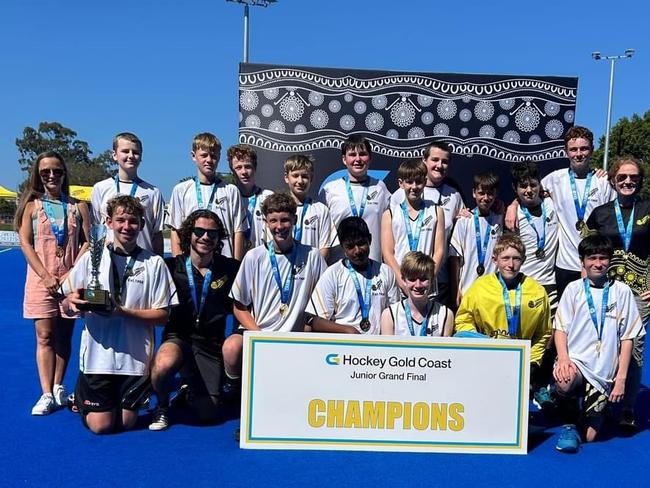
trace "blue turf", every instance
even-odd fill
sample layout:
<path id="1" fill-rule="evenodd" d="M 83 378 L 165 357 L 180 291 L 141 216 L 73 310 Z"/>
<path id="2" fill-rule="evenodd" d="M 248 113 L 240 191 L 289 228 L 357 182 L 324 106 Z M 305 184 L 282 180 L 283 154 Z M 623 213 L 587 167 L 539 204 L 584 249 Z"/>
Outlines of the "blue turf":
<path id="1" fill-rule="evenodd" d="M 554 451 L 558 427 L 530 435 L 528 456 L 460 455 L 311 451 L 262 451 L 240 450 L 232 435 L 239 422 L 233 420 L 216 427 L 199 427 L 175 424 L 169 431 L 153 433 L 146 429 L 147 419 L 143 419 L 137 431 L 102 437 L 93 435 L 83 428 L 78 417 L 64 410 L 46 417 L 32 417 L 29 412 L 39 393 L 34 357 L 34 335 L 32 322 L 22 319 L 22 300 L 25 264 L 19 249 L 0 253 L 0 267 L 2 274 L 0 300 L 0 327 L 3 332 L 0 355 L 5 368 L 1 415 L 2 448 L 0 452 L 0 486 L 26 485 L 95 487 L 108 486 L 329 486 L 347 484 L 354 487 L 396 485 L 483 486 L 610 486 L 635 480 L 636 486 L 647 486 L 645 470 L 650 457 L 650 432 L 646 429 L 650 402 L 648 389 L 641 392 L 639 411 L 644 420 L 644 431 L 631 438 L 612 436 L 606 441 L 584 446 L 577 455 L 566 455 Z M 75 333 L 72 359 L 65 383 L 72 389 L 76 376 L 80 327 L 78 322 Z"/>

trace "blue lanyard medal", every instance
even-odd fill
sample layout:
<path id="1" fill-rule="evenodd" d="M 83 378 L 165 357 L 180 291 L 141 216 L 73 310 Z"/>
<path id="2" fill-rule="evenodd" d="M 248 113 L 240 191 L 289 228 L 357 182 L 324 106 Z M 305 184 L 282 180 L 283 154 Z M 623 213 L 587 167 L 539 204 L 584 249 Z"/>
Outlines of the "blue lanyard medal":
<path id="1" fill-rule="evenodd" d="M 501 285 L 504 304 L 508 326 L 508 333 L 510 338 L 516 338 L 519 327 L 521 311 L 522 291 L 522 285 L 521 280 L 518 284 L 515 293 L 515 303 L 514 308 L 510 300 L 509 292 L 505 281 L 500 273 L 496 273 L 498 279 Z"/>
<path id="2" fill-rule="evenodd" d="M 368 194 L 369 180 L 366 180 L 363 185 L 364 187 L 360 204 L 358 211 L 355 203 L 350 180 L 348 176 L 344 178 L 349 202 L 353 216 L 362 218 L 364 213 L 365 208 Z"/>
<path id="3" fill-rule="evenodd" d="M 475 230 L 476 246 L 477 249 L 478 265 L 476 269 L 477 275 L 482 276 L 485 272 L 485 264 L 484 266 L 490 235 L 490 226 L 488 221 L 485 235 L 481 243 L 481 234 L 479 216 L 478 208 L 473 209 L 473 218 Z"/>
<path id="4" fill-rule="evenodd" d="M 195 188 L 198 207 L 200 209 L 209 209 L 213 202 L 217 186 L 216 182 L 211 185 L 211 192 L 208 201 L 204 206 L 202 190 L 201 189 L 201 185 L 198 177 L 194 177 Z"/>
<path id="5" fill-rule="evenodd" d="M 369 262 L 368 267 L 367 271 L 368 275 L 366 279 L 365 293 L 362 293 L 361 286 L 357 274 L 349 260 L 346 260 L 346 265 L 354 285 L 361 311 L 361 316 L 360 329 L 364 332 L 369 332 L 371 325 L 369 317 L 372 296 L 371 295 L 372 284 L 371 271 L 371 266 Z"/>
<path id="6" fill-rule="evenodd" d="M 286 317 L 289 311 L 289 305 L 293 289 L 293 273 L 296 251 L 296 245 L 292 250 L 289 259 L 289 267 L 287 275 L 283 283 L 282 282 L 275 250 L 273 245 L 273 241 L 268 242 L 268 253 L 275 281 L 281 293 L 280 297 L 281 303 L 279 308 L 279 312 L 282 317 Z"/>
<path id="7" fill-rule="evenodd" d="M 424 215 L 424 207 L 419 210 L 417 219 L 416 224 L 415 233 L 412 232 L 410 217 L 408 211 L 406 207 L 406 202 L 403 201 L 401 204 L 402 211 L 409 244 L 409 251 L 417 251 L 419 243 Z"/>
<path id="8" fill-rule="evenodd" d="M 200 318 L 207 296 L 212 274 L 212 270 L 208 269 L 205 275 L 200 298 L 197 296 L 196 283 L 195 283 L 192 265 L 190 257 L 188 256 L 185 261 L 186 271 L 190 288 L 193 305 L 195 316 L 195 321 L 198 326 Z"/>
<path id="9" fill-rule="evenodd" d="M 64 247 L 67 231 L 67 223 L 68 217 L 67 213 L 68 205 L 66 195 L 62 194 L 60 197 L 63 209 L 63 220 L 61 228 L 57 224 L 53 208 L 49 200 L 45 199 L 43 201 L 43 209 L 50 223 L 51 229 L 56 239 L 57 245 L 56 252 L 56 256 L 61 259 L 64 255 Z"/>
<path id="10" fill-rule="evenodd" d="M 626 253 L 625 257 L 627 260 L 627 254 L 631 242 L 635 210 L 635 204 L 633 205 L 632 210 L 630 214 L 627 226 L 624 225 L 622 213 L 620 205 L 618 198 L 616 198 L 614 206 L 617 223 L 619 234 L 623 243 L 624 249 Z"/>
<path id="11" fill-rule="evenodd" d="M 407 299 L 402 302 L 404 303 L 405 315 L 407 323 L 411 336 L 416 336 L 413 318 L 412 317 L 412 312 L 409 304 L 409 300 Z M 428 324 L 430 309 L 430 305 L 428 302 L 427 307 L 424 315 L 422 323 L 420 325 L 420 329 L 417 335 L 422 336 L 426 336 L 428 331 Z"/>
<path id="12" fill-rule="evenodd" d="M 588 173 L 585 188 L 581 203 L 579 200 L 578 192 L 575 178 L 575 174 L 573 170 L 569 169 L 570 184 L 576 213 L 578 219 L 575 227 L 578 232 L 582 232 L 586 226 L 585 221 L 585 216 L 593 173 Z"/>
<path id="13" fill-rule="evenodd" d="M 138 186 L 138 181 L 140 180 L 136 178 L 130 183 L 132 184 L 131 189 L 129 194 L 131 197 L 135 197 Z M 115 183 L 118 196 L 122 194 L 120 190 L 120 184 L 119 175 L 116 175 L 114 179 L 115 179 Z"/>
<path id="14" fill-rule="evenodd" d="M 604 287 L 603 292 L 600 317 L 600 324 L 598 323 L 598 319 L 589 281 L 587 278 L 583 278 L 583 282 L 584 290 L 592 322 L 596 330 L 598 340 L 596 346 L 596 351 L 599 356 L 602 345 L 602 338 L 606 316 L 610 285 L 608 280 Z"/>
<path id="15" fill-rule="evenodd" d="M 294 239 L 300 243 L 302 239 L 303 227 L 311 201 L 310 198 L 306 198 L 303 204 L 302 211 L 297 223 L 294 229 Z"/>
<path id="16" fill-rule="evenodd" d="M 540 260 L 544 260 L 546 255 L 544 250 L 546 235 L 546 209 L 543 201 L 541 202 L 542 216 L 542 227 L 541 232 L 536 228 L 533 221 L 532 216 L 527 208 L 523 206 L 520 207 L 527 221 L 536 234 L 537 244 L 537 248 L 535 252 L 535 256 Z"/>
<path id="17" fill-rule="evenodd" d="M 253 188 L 253 193 L 248 199 L 248 204 L 246 213 L 246 217 L 248 224 L 248 228 L 246 232 L 245 231 L 246 247 L 249 249 L 253 247 L 251 240 L 252 231 L 254 223 L 253 224 L 254 212 L 256 207 L 258 196 L 257 188 Z"/>

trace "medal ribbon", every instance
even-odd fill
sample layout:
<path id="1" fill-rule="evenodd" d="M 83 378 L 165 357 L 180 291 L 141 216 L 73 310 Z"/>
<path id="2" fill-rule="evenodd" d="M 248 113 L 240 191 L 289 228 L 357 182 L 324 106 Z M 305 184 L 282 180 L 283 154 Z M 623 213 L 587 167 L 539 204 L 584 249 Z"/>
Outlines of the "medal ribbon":
<path id="1" fill-rule="evenodd" d="M 190 257 L 188 256 L 185 261 L 186 271 L 191 292 L 192 300 L 197 323 L 198 322 L 208 293 L 210 282 L 211 282 L 212 270 L 208 269 L 204 277 L 204 279 L 200 298 L 198 300 L 195 279 L 194 281 L 193 269 Z"/>
<path id="2" fill-rule="evenodd" d="M 245 238 L 250 241 L 253 226 L 253 222 L 254 212 L 257 202 L 258 194 L 258 188 L 253 188 L 253 194 L 249 197 L 248 202 L 246 217 L 248 224 L 248 229 L 245 233 Z"/>
<path id="3" fill-rule="evenodd" d="M 578 221 L 584 221 L 588 199 L 593 173 L 590 172 L 588 173 L 585 188 L 581 203 L 579 200 L 578 192 L 575 178 L 575 174 L 573 170 L 569 169 L 569 175 L 571 188 L 573 199 Z"/>
<path id="4" fill-rule="evenodd" d="M 408 211 L 406 207 L 406 203 L 404 200 L 401 204 L 402 214 L 403 212 L 404 223 L 406 228 L 410 251 L 417 251 L 418 249 L 419 242 L 424 215 L 424 202 L 421 203 L 423 207 L 418 211 L 418 215 L 416 223 L 415 233 L 413 234 L 410 217 Z"/>
<path id="5" fill-rule="evenodd" d="M 130 192 L 130 196 L 133 197 L 135 196 L 138 186 L 139 178 L 135 178 L 131 183 L 132 184 Z M 114 179 L 115 179 L 116 188 L 117 192 L 118 195 L 122 194 L 120 191 L 120 184 L 119 175 L 116 175 Z"/>
<path id="6" fill-rule="evenodd" d="M 48 199 L 43 199 L 43 205 L 44 211 L 50 223 L 51 229 L 56 239 L 58 247 L 63 247 L 64 245 L 67 232 L 67 225 L 68 217 L 67 212 L 68 206 L 66 194 L 61 194 L 60 197 L 63 209 L 63 220 L 61 228 L 57 225 L 53 207 Z"/>
<path id="7" fill-rule="evenodd" d="M 489 240 L 490 236 L 490 228 L 489 221 L 486 229 L 486 233 L 481 244 L 481 234 L 479 216 L 478 208 L 473 209 L 473 218 L 475 230 L 476 244 L 477 251 L 478 257 L 478 262 L 479 266 L 484 266 L 485 258 Z"/>
<path id="8" fill-rule="evenodd" d="M 125 288 L 127 280 L 132 274 L 133 267 L 142 248 L 137 247 L 130 256 L 125 266 L 124 273 L 120 282 L 118 269 L 113 260 L 112 256 L 114 253 L 113 246 L 109 245 L 108 247 L 111 254 L 111 266 L 113 276 L 114 298 L 117 303 L 122 304 L 122 292 Z"/>
<path id="9" fill-rule="evenodd" d="M 294 228 L 294 239 L 299 242 L 301 241 L 302 235 L 305 216 L 306 216 L 311 202 L 311 198 L 306 198 L 303 204 L 302 210 L 299 220 L 298 218 L 298 222 Z"/>
<path id="10" fill-rule="evenodd" d="M 600 324 L 598 323 L 598 319 L 589 281 L 587 278 L 583 278 L 583 285 L 592 322 L 594 325 L 598 338 L 599 344 L 602 340 L 602 336 L 606 317 L 610 285 L 609 281 L 607 281 L 604 287 L 603 292 L 600 317 Z"/>
<path id="11" fill-rule="evenodd" d="M 533 222 L 532 216 L 527 208 L 523 206 L 520 207 L 527 221 L 534 231 L 536 235 L 537 241 L 537 249 L 544 249 L 546 235 L 546 209 L 543 201 L 541 202 L 542 216 L 542 227 L 541 234 L 535 226 Z"/>
<path id="12" fill-rule="evenodd" d="M 206 205 L 204 207 L 203 200 L 203 195 L 201 189 L 201 184 L 198 177 L 194 177 L 196 196 L 199 209 L 208 209 L 213 202 L 216 191 L 217 184 L 216 180 L 211 186 L 211 191 L 209 199 Z"/>
<path id="13" fill-rule="evenodd" d="M 413 319 L 411 310 L 408 299 L 403 301 L 407 323 L 411 336 L 415 336 L 414 320 Z M 427 304 L 427 308 L 424 315 L 423 320 L 420 326 L 419 336 L 426 336 L 427 332 L 428 323 L 430 310 L 430 304 Z"/>
<path id="14" fill-rule="evenodd" d="M 286 277 L 283 284 L 281 278 L 278 263 L 272 240 L 268 244 L 268 252 L 276 284 L 280 290 L 281 294 L 281 304 L 288 304 L 292 295 L 293 283 L 293 273 L 296 251 L 296 246 L 294 246 L 289 257 L 290 266 Z"/>
<path id="15" fill-rule="evenodd" d="M 354 196 L 352 191 L 351 184 L 349 176 L 344 178 L 345 183 L 349 201 L 352 213 L 354 217 L 363 217 L 364 212 L 368 193 L 369 180 L 366 180 L 363 185 L 364 187 L 359 210 L 358 211 L 354 200 Z"/>
<path id="16" fill-rule="evenodd" d="M 522 295 L 522 285 L 521 280 L 518 284 L 515 293 L 515 304 L 514 309 L 511 302 L 508 289 L 504 279 L 503 278 L 500 273 L 496 273 L 498 279 L 501 285 L 505 310 L 508 324 L 508 332 L 510 337 L 512 338 L 516 337 L 520 322 Z"/>
<path id="17" fill-rule="evenodd" d="M 354 284 L 357 296 L 361 311 L 362 320 L 368 320 L 371 304 L 371 296 L 372 280 L 369 276 L 366 281 L 365 293 L 362 294 L 361 287 L 357 274 L 349 260 L 346 260 L 346 265 Z M 370 268 L 371 264 L 369 262 L 368 267 L 368 275 L 370 275 Z"/>
<path id="18" fill-rule="evenodd" d="M 618 228 L 618 230 L 624 245 L 624 249 L 627 253 L 631 242 L 633 226 L 635 210 L 635 204 L 633 205 L 632 210 L 630 214 L 627 226 L 624 226 L 622 214 L 620 204 L 618 198 L 615 201 L 615 211 Z"/>

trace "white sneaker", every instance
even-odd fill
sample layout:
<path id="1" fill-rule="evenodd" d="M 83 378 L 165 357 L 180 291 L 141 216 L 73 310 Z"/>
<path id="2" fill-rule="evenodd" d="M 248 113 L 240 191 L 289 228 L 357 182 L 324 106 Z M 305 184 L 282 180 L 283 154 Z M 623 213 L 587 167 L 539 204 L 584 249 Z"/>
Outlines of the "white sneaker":
<path id="1" fill-rule="evenodd" d="M 51 393 L 44 393 L 39 399 L 32 409 L 31 414 L 36 416 L 40 416 L 47 415 L 51 413 L 56 409 L 56 405 L 54 397 Z"/>
<path id="2" fill-rule="evenodd" d="M 57 407 L 62 408 L 67 405 L 68 394 L 66 390 L 64 385 L 59 384 L 55 384 L 53 388 L 53 396 Z"/>
<path id="3" fill-rule="evenodd" d="M 158 406 L 154 412 L 151 424 L 149 426 L 149 430 L 154 431 L 159 431 L 166 430 L 169 426 L 168 412 L 168 408 Z"/>

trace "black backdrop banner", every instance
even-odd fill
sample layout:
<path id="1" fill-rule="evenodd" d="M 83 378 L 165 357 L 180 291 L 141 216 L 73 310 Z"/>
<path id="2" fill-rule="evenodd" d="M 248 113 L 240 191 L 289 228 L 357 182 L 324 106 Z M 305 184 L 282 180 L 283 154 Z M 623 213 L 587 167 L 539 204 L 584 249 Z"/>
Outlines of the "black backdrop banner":
<path id="1" fill-rule="evenodd" d="M 538 162 L 543 175 L 566 164 L 563 136 L 574 122 L 578 78 L 572 77 L 421 73 L 282 66 L 257 64 L 240 64 L 239 89 L 239 142 L 253 145 L 258 153 L 257 185 L 274 190 L 284 188 L 283 163 L 289 155 L 299 153 L 310 154 L 315 160 L 315 176 L 311 192 L 314 197 L 324 183 L 345 174 L 340 149 L 342 142 L 351 134 L 361 134 L 371 141 L 373 153 L 370 173 L 386 182 L 391 191 L 396 188 L 396 169 L 403 160 L 421 156 L 423 147 L 432 140 L 443 140 L 451 145 L 454 154 L 449 175 L 458 182 L 466 196 L 471 196 L 471 175 L 490 170 L 498 173 L 501 179 L 500 196 L 509 200 L 511 195 L 509 169 L 512 162 L 529 159 Z"/>

